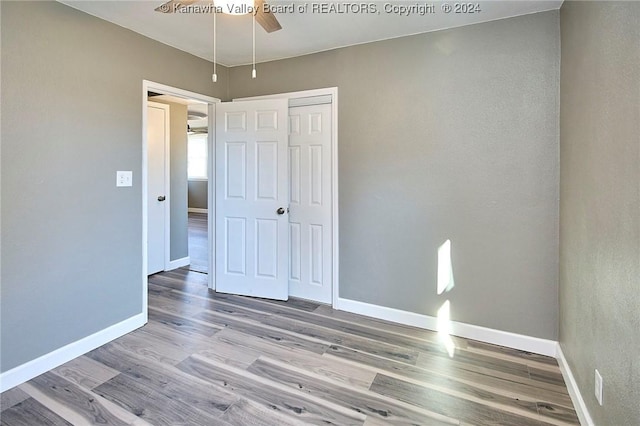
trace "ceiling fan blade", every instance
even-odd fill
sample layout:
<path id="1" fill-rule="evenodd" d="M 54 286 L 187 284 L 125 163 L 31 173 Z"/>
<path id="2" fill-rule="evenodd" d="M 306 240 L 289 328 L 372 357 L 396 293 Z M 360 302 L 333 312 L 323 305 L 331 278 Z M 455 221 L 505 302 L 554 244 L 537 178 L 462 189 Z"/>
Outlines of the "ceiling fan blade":
<path id="1" fill-rule="evenodd" d="M 172 13 L 177 10 L 184 6 L 188 6 L 194 3 L 199 0 L 171 0 L 166 2 L 154 9 L 155 11 L 163 13 Z"/>
<path id="2" fill-rule="evenodd" d="M 268 33 L 283 29 L 273 13 L 265 11 L 265 0 L 255 0 L 255 6 L 257 9 L 256 20 L 264 29 Z M 199 1 L 197 0 L 171 0 L 155 8 L 155 11 L 163 13 L 172 13 L 184 6 L 188 6 Z"/>
<path id="3" fill-rule="evenodd" d="M 255 0 L 255 6 L 257 9 L 257 13 L 255 17 L 256 21 L 262 26 L 267 33 L 275 32 L 276 31 L 282 29 L 282 27 L 272 12 L 266 12 L 264 7 L 265 1 L 263 0 Z"/>

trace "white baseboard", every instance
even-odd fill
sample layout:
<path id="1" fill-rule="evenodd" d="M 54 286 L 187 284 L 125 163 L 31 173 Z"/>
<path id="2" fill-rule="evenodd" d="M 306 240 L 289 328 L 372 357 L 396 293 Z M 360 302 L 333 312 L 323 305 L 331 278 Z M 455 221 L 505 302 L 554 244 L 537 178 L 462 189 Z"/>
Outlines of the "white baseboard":
<path id="1" fill-rule="evenodd" d="M 566 359 L 559 343 L 558 342 L 556 357 L 557 359 L 570 396 L 579 419 L 581 426 L 593 426 L 595 425 L 589 413 L 584 400 L 581 394 L 572 372 Z"/>
<path id="2" fill-rule="evenodd" d="M 189 207 L 188 210 L 188 212 L 193 213 L 208 213 L 208 209 L 204 208 L 195 208 Z"/>
<path id="3" fill-rule="evenodd" d="M 186 266 L 190 264 L 190 257 L 188 256 L 183 258 L 170 261 L 165 271 L 169 271 Z"/>
<path id="4" fill-rule="evenodd" d="M 130 332 L 142 326 L 146 323 L 146 313 L 141 313 L 114 325 L 86 337 L 62 347 L 26 363 L 0 374 L 0 392 L 6 391 L 67 362 L 90 351 Z"/>
<path id="5" fill-rule="evenodd" d="M 557 342 L 549 340 L 463 323 L 450 321 L 450 334 L 457 336 L 471 339 L 552 357 L 556 357 L 556 348 Z M 412 326 L 437 331 L 438 318 L 430 316 L 361 302 L 342 298 L 337 298 L 334 308 L 337 309 Z"/>

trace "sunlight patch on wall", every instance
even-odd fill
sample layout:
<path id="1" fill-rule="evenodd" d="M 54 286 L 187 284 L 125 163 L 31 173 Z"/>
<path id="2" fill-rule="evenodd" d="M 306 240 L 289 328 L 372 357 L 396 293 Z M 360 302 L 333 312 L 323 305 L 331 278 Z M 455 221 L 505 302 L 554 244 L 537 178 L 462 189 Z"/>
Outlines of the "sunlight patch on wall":
<path id="1" fill-rule="evenodd" d="M 451 258 L 451 240 L 446 240 L 438 249 L 437 279 L 437 294 L 440 295 L 451 290 L 455 286 Z"/>

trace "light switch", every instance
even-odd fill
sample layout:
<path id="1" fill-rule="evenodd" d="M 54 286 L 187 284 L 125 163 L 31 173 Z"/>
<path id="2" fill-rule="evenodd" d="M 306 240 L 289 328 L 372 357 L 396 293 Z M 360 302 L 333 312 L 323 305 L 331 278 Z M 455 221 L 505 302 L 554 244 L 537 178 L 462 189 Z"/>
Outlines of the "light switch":
<path id="1" fill-rule="evenodd" d="M 116 186 L 119 187 L 131 187 L 132 185 L 132 171 L 117 171 L 117 177 Z"/>

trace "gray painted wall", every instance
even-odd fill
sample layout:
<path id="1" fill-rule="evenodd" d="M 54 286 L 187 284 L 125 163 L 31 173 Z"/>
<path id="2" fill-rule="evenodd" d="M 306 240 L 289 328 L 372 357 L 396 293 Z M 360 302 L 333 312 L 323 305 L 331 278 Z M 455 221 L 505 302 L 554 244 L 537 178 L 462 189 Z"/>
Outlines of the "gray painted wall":
<path id="1" fill-rule="evenodd" d="M 55 2 L 9 2 L 1 1 L 1 69 L 2 148 L 1 169 L 2 217 L 1 302 L 0 327 L 2 354 L 0 368 L 3 372 L 142 312 L 141 271 L 142 236 L 141 143 L 142 80 L 146 79 L 201 93 L 224 98 L 227 90 L 227 68 L 219 67 L 219 86 L 211 85 L 211 63 Z M 133 188 L 115 188 L 116 170 L 133 170 Z"/>
<path id="2" fill-rule="evenodd" d="M 191 208 L 208 209 L 208 182 L 201 180 L 189 180 L 188 183 L 188 199 L 189 207 Z"/>
<path id="3" fill-rule="evenodd" d="M 369 44 L 257 65 L 258 79 L 251 80 L 249 67 L 230 68 L 229 94 L 231 98 L 335 86 L 339 87 L 340 297 L 435 316 L 445 300 L 450 300 L 452 320 L 549 339 L 557 338 L 558 224 L 559 12 L 553 11 L 444 31 Z M 455 288 L 441 296 L 436 296 L 437 250 L 447 239 L 451 239 Z"/>
<path id="4" fill-rule="evenodd" d="M 230 71 L 220 66 L 218 86 L 209 83 L 212 64 L 55 2 L 0 2 L 2 55 L 2 197 L 2 230 L 1 371 L 6 371 L 141 312 L 141 125 L 142 79 L 146 79 L 226 99 L 235 97 L 332 86 L 340 87 L 340 147 L 341 297 L 433 315 L 446 299 L 451 300 L 454 320 L 546 338 L 557 337 L 558 101 L 559 50 L 558 12 L 552 12 L 327 52 L 311 56 L 259 65 L 259 78 L 253 82 L 246 66 Z M 456 287 L 444 296 L 435 296 L 436 248 L 451 238 Z M 134 170 L 133 188 L 115 188 L 115 170 Z"/>
<path id="5" fill-rule="evenodd" d="M 187 199 L 187 105 L 158 99 L 151 97 L 152 101 L 169 105 L 170 109 L 170 193 L 169 197 L 170 207 L 170 260 L 177 260 L 188 256 L 188 222 Z"/>
<path id="6" fill-rule="evenodd" d="M 560 343 L 591 415 L 598 425 L 640 425 L 640 365 L 638 351 L 640 347 L 640 35 L 640 2 L 564 2 L 561 11 L 562 45 L 561 113 L 560 305 Z M 594 395 L 594 371 L 597 367 L 604 379 L 604 406 L 599 406 Z"/>

